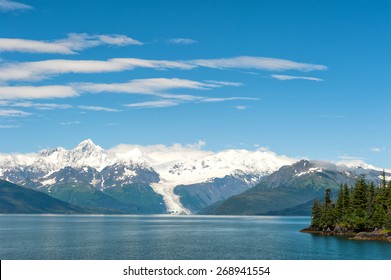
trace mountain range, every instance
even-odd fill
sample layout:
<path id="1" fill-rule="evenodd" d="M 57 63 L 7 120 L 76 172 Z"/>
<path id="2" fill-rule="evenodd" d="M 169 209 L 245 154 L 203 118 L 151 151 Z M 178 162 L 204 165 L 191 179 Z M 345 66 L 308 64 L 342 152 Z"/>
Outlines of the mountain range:
<path id="1" fill-rule="evenodd" d="M 202 150 L 199 145 L 185 147 L 177 145 L 170 147 L 160 145 L 152 146 L 120 145 L 109 150 L 105 150 L 88 139 L 69 150 L 62 148 L 46 149 L 37 153 L 23 154 L 0 154 L 0 179 L 47 195 L 58 200 L 69 204 L 80 212 L 102 212 L 144 214 L 160 214 L 164 213 L 183 214 L 233 214 L 237 215 L 272 214 L 287 214 L 291 213 L 308 214 L 310 202 L 316 197 L 321 197 L 326 188 L 338 189 L 341 183 L 351 184 L 360 176 L 365 175 L 368 180 L 379 183 L 381 170 L 361 162 L 336 164 L 329 162 L 300 160 L 278 155 L 266 149 L 259 149 L 254 151 L 242 150 L 227 150 L 216 153 Z"/>

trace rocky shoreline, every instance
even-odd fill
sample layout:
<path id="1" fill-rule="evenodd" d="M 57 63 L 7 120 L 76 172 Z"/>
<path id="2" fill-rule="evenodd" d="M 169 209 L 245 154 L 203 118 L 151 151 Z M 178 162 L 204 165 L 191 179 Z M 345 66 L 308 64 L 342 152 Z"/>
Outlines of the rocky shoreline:
<path id="1" fill-rule="evenodd" d="M 328 228 L 324 230 L 325 229 L 313 228 L 310 227 L 300 230 L 300 232 L 307 233 L 322 235 L 327 236 L 337 236 L 346 237 L 350 239 L 357 240 L 373 240 L 380 241 L 391 242 L 391 231 L 383 229 L 376 229 L 372 231 L 365 231 L 357 232 L 353 231 L 343 228 L 338 228 L 332 229 Z"/>

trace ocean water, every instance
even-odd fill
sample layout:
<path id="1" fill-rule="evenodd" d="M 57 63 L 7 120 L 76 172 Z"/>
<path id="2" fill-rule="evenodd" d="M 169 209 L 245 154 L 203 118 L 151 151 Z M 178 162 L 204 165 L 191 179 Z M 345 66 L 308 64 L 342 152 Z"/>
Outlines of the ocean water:
<path id="1" fill-rule="evenodd" d="M 142 259 L 264 259 L 269 260 L 292 259 L 306 260 L 315 259 L 391 259 L 391 243 L 372 241 L 357 241 L 339 237 L 325 237 L 298 232 L 302 228 L 307 227 L 310 221 L 310 217 L 234 216 L 180 216 L 158 215 L 147 216 L 117 215 L 0 215 L 0 259 L 74 259 L 78 260 L 85 259 L 99 260 Z"/>

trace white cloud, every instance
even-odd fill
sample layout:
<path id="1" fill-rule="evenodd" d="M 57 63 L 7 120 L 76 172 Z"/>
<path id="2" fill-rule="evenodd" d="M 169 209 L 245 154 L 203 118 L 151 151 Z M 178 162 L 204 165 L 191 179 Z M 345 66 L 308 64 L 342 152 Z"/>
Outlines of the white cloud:
<path id="1" fill-rule="evenodd" d="M 258 98 L 242 97 L 230 97 L 220 98 L 216 98 L 210 97 L 212 98 L 203 98 L 199 101 L 202 102 L 222 102 L 226 101 L 243 100 L 250 100 L 254 101 L 259 100 Z"/>
<path id="2" fill-rule="evenodd" d="M 17 125 L 0 125 L 0 129 L 14 128 L 18 128 L 21 126 Z"/>
<path id="3" fill-rule="evenodd" d="M 198 67 L 207 67 L 220 69 L 233 68 L 248 68 L 261 69 L 271 71 L 297 70 L 301 71 L 324 70 L 328 67 L 320 65 L 300 63 L 292 61 L 273 58 L 251 57 L 233 57 L 235 58 L 212 59 L 184 61 L 151 60 L 132 58 L 115 58 L 107 60 L 68 60 L 60 59 L 31 62 L 11 63 L 0 66 L 0 73 L 1 71 L 0 81 L 33 81 L 45 79 L 55 75 L 71 73 L 95 73 L 116 72 L 134 69 L 138 67 L 147 68 L 151 68 L 159 70 L 174 68 L 175 69 L 189 70 Z M 223 85 L 237 86 L 241 83 L 211 81 L 209 86 L 214 83 L 216 86 Z M 20 49 L 24 46 L 20 44 Z"/>
<path id="4" fill-rule="evenodd" d="M 50 76 L 62 74 L 75 73 L 95 73 L 116 72 L 135 69 L 134 68 L 139 67 L 160 69 L 171 68 L 190 69 L 194 67 L 180 62 L 174 62 L 168 61 L 133 59 L 127 59 L 115 58 L 104 61 L 100 60 L 67 60 L 61 59 L 32 62 L 12 63 L 0 66 L 0 81 L 36 81 L 49 78 Z"/>
<path id="5" fill-rule="evenodd" d="M 84 33 L 70 33 L 66 39 L 57 40 L 53 43 L 64 46 L 73 51 L 78 51 L 102 45 L 126 46 L 131 45 L 143 45 L 141 42 L 131 38 L 124 35 L 114 34 L 104 35 L 106 34 L 100 35 L 91 35 Z"/>
<path id="6" fill-rule="evenodd" d="M 381 152 L 382 150 L 382 148 L 377 147 L 374 147 L 370 148 L 370 151 L 375 152 L 378 153 L 376 152 Z"/>
<path id="7" fill-rule="evenodd" d="M 249 107 L 248 106 L 244 106 L 241 105 L 233 107 L 239 110 L 245 110 Z"/>
<path id="8" fill-rule="evenodd" d="M 182 103 L 196 102 L 198 103 L 217 102 L 221 102 L 237 100 L 258 100 L 258 98 L 242 97 L 221 97 L 217 98 L 213 97 L 207 97 L 191 95 L 176 94 L 168 93 L 167 91 L 179 89 L 209 90 L 217 87 L 228 86 L 238 86 L 242 84 L 238 83 L 224 82 L 215 81 L 207 83 L 184 79 L 172 78 L 173 79 L 161 78 L 153 78 L 149 79 L 140 79 L 132 80 L 127 83 L 97 84 L 93 83 L 77 84 L 72 85 L 80 92 L 91 93 L 97 93 L 108 92 L 117 93 L 140 94 L 158 97 L 164 100 L 156 100 L 152 101 L 128 104 L 127 107 L 138 108 L 156 108 L 176 106 Z"/>
<path id="9" fill-rule="evenodd" d="M 68 109 L 72 107 L 71 105 L 65 104 L 46 103 L 42 103 L 26 102 L 10 102 L 8 106 L 12 107 L 16 107 L 33 108 L 40 110 L 47 110 L 64 109 Z"/>
<path id="10" fill-rule="evenodd" d="M 63 98 L 68 97 L 77 96 L 78 94 L 74 89 L 68 86 L 54 85 L 56 86 L 12 86 L 0 87 L 0 99 L 42 99 L 59 98 Z"/>
<path id="11" fill-rule="evenodd" d="M 80 121 L 66 121 L 68 122 L 64 122 L 58 123 L 61 125 L 77 125 L 81 123 Z"/>
<path id="12" fill-rule="evenodd" d="M 339 155 L 338 158 L 343 160 L 352 161 L 359 161 L 363 160 L 363 157 L 352 156 L 346 155 Z"/>
<path id="13" fill-rule="evenodd" d="M 0 117 L 25 117 L 32 114 L 30 114 L 30 113 L 18 110 L 8 109 L 0 109 Z"/>
<path id="14" fill-rule="evenodd" d="M 96 106 L 79 106 L 79 108 L 86 110 L 94 111 L 98 111 L 113 112 L 120 112 L 118 111 L 120 110 L 111 108 Z"/>
<path id="15" fill-rule="evenodd" d="M 289 60 L 275 58 L 243 56 L 238 57 L 215 59 L 204 59 L 192 60 L 191 62 L 198 66 L 221 69 L 254 69 L 272 71 L 278 71 L 295 70 L 307 72 L 307 71 L 320 70 L 325 70 L 328 68 L 326 66 L 322 65 L 303 63 L 301 63 Z"/>
<path id="16" fill-rule="evenodd" d="M 185 38 L 174 38 L 167 41 L 171 44 L 178 44 L 185 45 L 198 43 L 199 42 L 193 39 Z"/>
<path id="17" fill-rule="evenodd" d="M 187 145 L 178 144 L 174 144 L 170 146 L 162 145 L 155 145 L 145 146 L 137 145 L 121 144 L 114 147 L 108 150 L 109 155 L 119 157 L 124 154 L 135 149 L 139 149 L 142 153 L 147 155 L 157 166 L 161 163 L 165 163 L 179 160 L 184 161 L 192 159 L 192 160 L 206 157 L 206 156 L 215 154 L 214 152 L 202 150 L 202 149 L 206 144 L 204 141 L 200 140 L 196 143 Z"/>
<path id="18" fill-rule="evenodd" d="M 75 53 L 70 49 L 60 44 L 51 43 L 40 41 L 29 40 L 23 39 L 18 39 L 0 38 L 0 52 L 18 52 L 41 53 L 48 53 L 71 54 Z"/>
<path id="19" fill-rule="evenodd" d="M 33 9 L 33 7 L 29 5 L 24 4 L 19 2 L 7 0 L 0 0 L 0 12 L 6 12 L 20 10 L 26 10 Z"/>
<path id="20" fill-rule="evenodd" d="M 169 90 L 180 89 L 188 89 L 205 90 L 219 86 L 220 85 L 204 83 L 192 80 L 173 78 L 170 79 L 166 78 L 151 78 L 149 79 L 138 79 L 132 80 L 127 83 L 121 83 L 101 84 L 95 83 L 75 84 L 74 87 L 83 92 L 95 93 L 108 92 L 124 93 L 137 94 L 146 94 L 151 95 L 162 96 L 168 98 L 176 97 L 175 95 L 161 94 Z M 180 98 L 189 99 L 193 98 L 195 96 L 184 95 L 180 95 Z"/>
<path id="21" fill-rule="evenodd" d="M 12 38 L 0 38 L 0 52 L 8 51 L 9 52 L 47 53 L 70 54 L 74 54 L 85 49 L 103 45 L 123 46 L 132 45 L 141 45 L 142 43 L 127 36 L 114 34 L 115 35 L 91 35 L 84 33 L 80 34 L 70 33 L 67 38 L 54 41 L 43 41 Z"/>
<path id="22" fill-rule="evenodd" d="M 0 75 L 0 80 L 7 81 L 34 81 L 41 80 L 53 75 L 72 73 L 92 73 L 113 72 L 126 70 L 126 66 L 122 64 L 111 61 L 80 60 L 63 60 L 60 59 L 56 60 L 50 60 L 34 62 L 29 62 L 9 64 L 0 67 L 1 77 Z"/>
<path id="23" fill-rule="evenodd" d="M 238 86 L 242 86 L 243 84 L 238 82 L 234 82 L 220 81 L 210 80 L 206 80 L 208 81 L 204 81 L 208 83 L 215 84 L 217 86 L 233 86 L 237 87 Z"/>
<path id="24" fill-rule="evenodd" d="M 137 67 L 148 68 L 152 68 L 162 70 L 170 68 L 173 68 L 187 70 L 195 68 L 196 66 L 188 63 L 184 61 L 180 61 L 158 60 L 152 60 L 133 58 L 116 58 L 109 60 L 110 61 L 122 64 L 126 67 L 130 67 L 130 69 Z"/>
<path id="25" fill-rule="evenodd" d="M 323 79 L 313 77 L 299 76 L 281 75 L 272 74 L 271 77 L 276 79 L 285 81 L 286 80 L 302 80 L 319 81 L 323 81 Z"/>
<path id="26" fill-rule="evenodd" d="M 156 101 L 151 101 L 136 103 L 129 104 L 125 105 L 125 106 L 133 108 L 159 108 L 170 107 L 174 106 L 179 105 L 179 103 L 175 101 L 169 100 L 160 100 Z"/>

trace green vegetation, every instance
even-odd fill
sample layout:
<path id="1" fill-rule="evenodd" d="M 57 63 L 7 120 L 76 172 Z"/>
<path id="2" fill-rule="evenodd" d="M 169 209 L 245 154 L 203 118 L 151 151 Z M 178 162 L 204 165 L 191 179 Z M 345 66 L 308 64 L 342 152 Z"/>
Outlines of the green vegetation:
<path id="1" fill-rule="evenodd" d="M 358 179 L 353 188 L 349 188 L 347 184 L 341 185 L 338 197 L 335 202 L 331 202 L 331 190 L 327 189 L 324 201 L 321 203 L 315 198 L 312 210 L 312 215 L 311 228 L 315 230 L 324 231 L 352 231 L 356 232 L 365 231 L 372 231 L 381 229 L 386 230 L 391 230 L 391 180 L 387 185 L 384 172 L 383 171 L 381 184 L 378 188 L 372 183 L 366 182 L 364 178 Z"/>
<path id="2" fill-rule="evenodd" d="M 25 188 L 19 186 L 3 180 L 0 180 L 0 213 L 15 214 L 70 214 L 89 213 L 90 210 L 67 203 L 49 196 L 49 195 L 33 190 Z"/>

